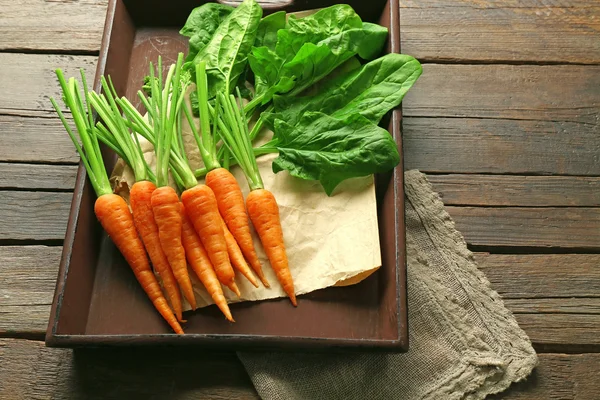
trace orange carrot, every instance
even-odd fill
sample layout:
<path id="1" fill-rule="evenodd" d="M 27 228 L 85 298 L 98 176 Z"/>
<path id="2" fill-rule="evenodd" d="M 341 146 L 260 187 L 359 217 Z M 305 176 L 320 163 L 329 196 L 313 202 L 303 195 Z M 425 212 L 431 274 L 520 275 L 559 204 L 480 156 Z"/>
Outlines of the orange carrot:
<path id="1" fill-rule="evenodd" d="M 187 259 L 191 267 L 207 290 L 215 303 L 229 321 L 234 322 L 229 307 L 225 298 L 219 281 L 216 275 L 207 253 L 202 243 L 188 217 L 184 206 L 182 204 L 182 241 L 185 251 Z"/>
<path id="2" fill-rule="evenodd" d="M 263 189 L 257 189 L 251 191 L 246 199 L 246 203 L 249 215 L 254 226 L 260 238 L 266 253 L 279 281 L 288 295 L 293 305 L 297 305 L 294 289 L 294 285 L 289 268 L 280 220 L 278 205 L 273 195 L 270 191 Z"/>
<path id="3" fill-rule="evenodd" d="M 99 197 L 95 203 L 95 213 L 101 224 L 122 254 L 132 269 L 136 277 L 156 308 L 167 321 L 176 333 L 183 334 L 182 330 L 162 293 L 157 280 L 151 269 L 145 250 L 136 230 L 132 216 L 124 199 L 116 194 L 107 194 Z"/>
<path id="4" fill-rule="evenodd" d="M 258 288 L 258 283 L 246 261 L 237 242 L 223 220 L 221 219 L 229 256 L 233 267 L 237 270 L 249 280 L 254 286 Z"/>
<path id="5" fill-rule="evenodd" d="M 205 180 L 206 184 L 212 189 L 215 195 L 220 213 L 246 259 L 260 279 L 265 287 L 270 287 L 269 283 L 263 273 L 261 264 L 257 255 L 252 238 L 250 228 L 248 215 L 246 209 L 242 192 L 236 179 L 229 171 L 223 168 L 216 168 L 207 173 Z"/>
<path id="6" fill-rule="evenodd" d="M 151 204 L 154 217 L 158 229 L 159 239 L 163 250 L 173 270 L 173 272 L 185 297 L 190 304 L 193 310 L 196 308 L 196 302 L 188 272 L 184 249 L 181 241 L 182 233 L 182 229 L 181 204 L 175 190 L 169 186 L 162 186 L 153 191 L 151 198 Z"/>
<path id="7" fill-rule="evenodd" d="M 135 225 L 156 271 L 160 277 L 176 316 L 182 323 L 182 311 L 181 294 L 175 277 L 160 243 L 158 228 L 155 222 L 151 204 L 151 197 L 156 187 L 151 181 L 138 181 L 132 187 L 129 194 Z"/>
<path id="8" fill-rule="evenodd" d="M 185 207 L 188 216 L 200 238 L 207 252 L 214 267 L 217 276 L 220 282 L 239 296 L 240 293 L 234 280 L 235 276 L 229 257 L 226 242 L 224 236 L 222 221 L 218 210 L 215 196 L 211 189 L 205 185 L 197 185 L 186 190 L 182 194 L 181 199 Z"/>
<path id="9" fill-rule="evenodd" d="M 91 133 L 95 130 L 91 102 L 83 69 L 81 75 L 84 92 L 84 96 L 80 95 L 77 81 L 73 77 L 66 81 L 61 70 L 57 68 L 56 73 L 62 89 L 64 102 L 71 112 L 81 144 L 81 146 L 54 98 L 51 98 L 51 102 L 59 116 L 76 149 L 79 154 L 88 174 L 88 178 L 97 196 L 94 206 L 94 212 L 103 228 L 126 260 L 138 281 L 150 299 L 154 306 L 177 334 L 183 334 L 183 331 L 161 290 L 160 286 L 152 270 L 143 244 L 136 230 L 133 217 L 125 200 L 121 197 L 113 193 L 102 157 L 98 140 L 98 136 Z M 84 97 L 87 105 L 82 101 Z"/>

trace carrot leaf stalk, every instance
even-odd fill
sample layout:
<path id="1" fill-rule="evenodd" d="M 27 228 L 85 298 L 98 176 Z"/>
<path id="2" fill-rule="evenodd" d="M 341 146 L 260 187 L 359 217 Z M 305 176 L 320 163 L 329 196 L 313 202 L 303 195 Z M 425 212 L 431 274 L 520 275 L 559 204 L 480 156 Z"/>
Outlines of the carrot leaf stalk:
<path id="1" fill-rule="evenodd" d="M 113 193 L 110 184 L 100 149 L 97 132 L 94 128 L 94 121 L 90 96 L 83 70 L 81 73 L 84 95 L 80 95 L 80 89 L 76 80 L 72 78 L 67 82 L 62 71 L 57 68 L 56 73 L 62 90 L 65 104 L 70 111 L 82 146 L 78 142 L 77 138 L 71 129 L 55 99 L 51 98 L 51 102 L 63 124 L 81 158 L 97 197 L 94 207 L 94 211 L 100 223 L 130 266 L 135 276 L 155 307 L 176 333 L 183 334 L 182 328 L 174 315 L 161 291 L 160 286 L 150 267 L 149 261 L 142 242 L 135 228 L 134 221 L 127 204 L 123 198 Z"/>
<path id="2" fill-rule="evenodd" d="M 241 97 L 238 91 L 239 105 L 233 95 L 228 96 L 222 93 L 218 93 L 222 113 L 229 129 L 218 131 L 225 145 L 242 170 L 250 187 L 250 192 L 246 199 L 246 207 L 250 218 L 261 240 L 265 251 L 278 280 L 294 306 L 297 306 L 293 280 L 289 268 L 281 224 L 278 205 L 273 194 L 265 188 L 259 171 L 251 144 L 246 117 L 242 107 Z"/>

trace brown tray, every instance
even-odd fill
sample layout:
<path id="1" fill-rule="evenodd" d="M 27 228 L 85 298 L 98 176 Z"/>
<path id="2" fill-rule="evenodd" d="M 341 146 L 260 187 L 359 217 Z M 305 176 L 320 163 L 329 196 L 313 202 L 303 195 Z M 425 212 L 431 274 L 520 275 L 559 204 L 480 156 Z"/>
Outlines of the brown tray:
<path id="1" fill-rule="evenodd" d="M 294 308 L 287 299 L 235 304 L 230 305 L 237 323 L 228 323 L 214 306 L 186 314 L 185 336 L 175 335 L 155 310 L 117 249 L 103 231 L 93 212 L 95 196 L 83 166 L 79 167 L 53 304 L 46 336 L 46 345 L 53 347 L 154 344 L 219 346 L 230 349 L 255 348 L 272 349 L 361 348 L 406 351 L 408 346 L 404 211 L 403 169 L 401 163 L 395 170 L 376 179 L 380 236 L 383 264 L 379 270 L 361 283 L 353 286 L 328 288 L 299 297 L 299 307 Z M 119 93 L 134 101 L 147 71 L 148 61 L 155 61 L 160 53 L 167 62 L 174 59 L 178 51 L 187 52 L 187 39 L 177 34 L 191 10 L 205 1 L 110 0 L 94 85 L 99 90 L 99 76 L 110 74 Z M 377 22 L 389 28 L 388 52 L 400 52 L 398 0 L 349 0 L 348 4 L 352 5 L 365 21 Z M 328 6 L 339 2 L 326 0 L 307 0 L 283 1 L 284 5 L 275 5 L 272 0 L 261 2 L 266 14 L 277 10 L 298 11 Z M 383 122 L 397 142 L 401 155 L 401 110 L 396 108 Z M 114 154 L 107 150 L 104 154 L 109 172 L 116 161 Z"/>

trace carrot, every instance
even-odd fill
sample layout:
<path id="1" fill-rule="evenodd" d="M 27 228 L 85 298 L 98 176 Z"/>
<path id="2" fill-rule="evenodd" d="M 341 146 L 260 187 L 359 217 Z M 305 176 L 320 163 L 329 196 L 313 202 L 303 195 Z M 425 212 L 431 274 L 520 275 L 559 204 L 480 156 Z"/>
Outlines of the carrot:
<path id="1" fill-rule="evenodd" d="M 177 334 L 184 334 L 182 329 L 161 291 L 160 286 L 150 267 L 149 261 L 142 242 L 136 230 L 132 216 L 124 199 L 117 195 L 113 194 L 101 153 L 97 135 L 94 128 L 92 108 L 83 69 L 81 73 L 83 86 L 87 107 L 82 99 L 77 82 L 73 77 L 67 83 L 61 70 L 57 68 L 56 73 L 62 89 L 64 101 L 71 112 L 82 146 L 79 143 L 54 98 L 51 101 L 84 164 L 91 184 L 97 196 L 94 206 L 94 211 L 100 223 L 121 253 L 131 268 L 136 278 L 150 299 L 154 306 Z"/>
<path id="2" fill-rule="evenodd" d="M 223 293 L 221 286 L 205 249 L 202 243 L 188 217 L 184 206 L 181 207 L 182 215 L 182 240 L 187 259 L 191 267 L 207 290 L 215 303 L 229 321 L 234 322 L 228 305 Z"/>
<path id="3" fill-rule="evenodd" d="M 190 219 L 203 244 L 207 251 L 220 282 L 239 296 L 240 292 L 234 280 L 235 276 L 229 257 L 223 230 L 222 220 L 219 214 L 215 196 L 211 189 L 205 185 L 198 185 L 183 192 L 181 198 Z"/>
<path id="4" fill-rule="evenodd" d="M 99 197 L 95 203 L 95 213 L 104 229 L 112 239 L 132 269 L 137 279 L 159 312 L 169 323 L 176 333 L 183 334 L 182 330 L 162 293 L 157 280 L 150 267 L 143 244 L 140 239 L 136 230 L 132 216 L 124 199 L 116 194 L 107 194 Z"/>
<path id="5" fill-rule="evenodd" d="M 186 106 L 184 110 L 206 169 L 208 173 L 205 181 L 206 185 L 211 188 L 216 198 L 218 209 L 231 233 L 237 242 L 235 247 L 239 247 L 248 260 L 250 264 L 265 286 L 269 288 L 269 284 L 264 276 L 261 265 L 255 250 L 250 231 L 249 220 L 244 204 L 242 192 L 234 176 L 226 169 L 220 166 L 215 137 L 220 120 L 217 113 L 213 110 L 213 127 L 211 132 L 208 97 L 208 87 L 206 69 L 206 63 L 202 61 L 196 65 L 196 85 L 200 122 L 200 135 L 197 129 L 189 111 Z M 231 257 L 231 250 L 236 250 L 229 245 Z M 238 261 L 237 266 L 243 266 Z"/>
<path id="6" fill-rule="evenodd" d="M 98 122 L 96 126 L 98 137 L 117 152 L 133 170 L 136 181 L 129 192 L 129 200 L 133 215 L 135 225 L 157 274 L 161 280 L 177 319 L 183 323 L 181 293 L 168 260 L 161 246 L 158 227 L 155 222 L 151 204 L 151 197 L 156 187 L 154 182 L 156 178 L 144 158 L 139 143 L 130 132 L 117 106 L 119 100 L 109 76 L 110 88 L 104 76 L 101 80 L 104 93 L 100 95 L 94 92 L 90 92 L 90 98 L 93 108 L 97 111 L 103 122 Z"/>
<path id="7" fill-rule="evenodd" d="M 259 287 L 258 283 L 246 261 L 239 246 L 231 232 L 229 230 L 224 221 L 221 219 L 224 234 L 227 246 L 229 256 L 233 267 L 237 270 L 256 287 Z"/>
<path id="8" fill-rule="evenodd" d="M 284 291 L 288 294 L 293 304 L 297 305 L 292 277 L 289 268 L 280 220 L 279 209 L 275 198 L 270 191 L 263 189 L 258 189 L 250 192 L 246 199 L 246 204 L 250 218 L 260 238 L 268 258 L 276 273 L 278 280 L 282 283 Z"/>
<path id="9" fill-rule="evenodd" d="M 280 220 L 278 205 L 272 193 L 265 189 L 252 148 L 245 114 L 240 110 L 243 106 L 238 105 L 234 96 L 229 96 L 219 93 L 218 98 L 222 108 L 223 116 L 230 129 L 222 129 L 218 131 L 223 141 L 243 171 L 250 188 L 250 192 L 246 200 L 246 206 L 251 220 L 260 238 L 271 265 L 280 283 L 294 306 L 297 306 L 293 280 L 289 268 Z"/>
<path id="10" fill-rule="evenodd" d="M 255 249 L 251 234 L 248 216 L 244 202 L 244 198 L 238 183 L 234 176 L 227 170 L 223 168 L 217 168 L 208 172 L 205 179 L 206 185 L 212 189 L 216 198 L 220 213 L 243 254 L 254 271 L 258 276 L 265 287 L 270 287 L 269 283 L 263 273 L 261 264 Z"/>
<path id="11" fill-rule="evenodd" d="M 181 204 L 175 190 L 169 186 L 169 168 L 171 156 L 171 149 L 178 112 L 178 100 L 183 95 L 180 80 L 180 74 L 184 55 L 180 53 L 176 63 L 170 67 L 163 85 L 162 72 L 162 58 L 159 56 L 157 68 L 158 76 L 155 80 L 153 63 L 150 63 L 151 88 L 152 96 L 149 100 L 144 97 L 142 99 L 151 119 L 151 130 L 155 139 L 155 152 L 157 159 L 157 189 L 152 193 L 151 200 L 152 210 L 157 227 L 161 246 L 170 264 L 176 279 L 185 297 L 192 309 L 196 309 L 196 302 L 188 272 L 184 249 L 181 241 L 182 219 L 180 211 Z"/>
<path id="12" fill-rule="evenodd" d="M 187 210 L 188 215 L 206 250 L 221 282 L 237 294 L 239 290 L 234 281 L 235 275 L 229 258 L 215 197 L 211 189 L 198 183 L 188 163 L 179 129 L 181 125 L 179 121 L 181 108 L 187 83 L 179 80 L 184 53 L 179 53 L 176 65 L 169 70 L 164 90 L 159 86 L 162 81 L 159 68 L 159 75 L 156 80 L 151 68 L 151 76 L 152 96 L 150 101 L 141 90 L 138 95 L 148 112 L 152 124 L 146 121 L 125 98 L 121 99 L 122 108 L 131 120 L 131 127 L 155 145 L 155 149 L 159 149 L 157 156 L 157 186 L 166 186 L 169 165 L 178 186 L 184 190 L 181 199 Z M 162 64 L 159 56 L 159 66 Z M 182 248 L 180 254 L 185 254 Z"/>

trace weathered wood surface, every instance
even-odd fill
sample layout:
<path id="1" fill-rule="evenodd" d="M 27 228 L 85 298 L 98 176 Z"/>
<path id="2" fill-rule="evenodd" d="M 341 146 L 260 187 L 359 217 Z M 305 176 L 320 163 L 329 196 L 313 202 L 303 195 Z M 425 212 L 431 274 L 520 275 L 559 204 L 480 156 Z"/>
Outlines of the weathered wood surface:
<path id="1" fill-rule="evenodd" d="M 6 191 L 0 191 L 0 221 L 2 221 L 2 229 L 0 229 L 0 240 L 63 240 L 66 231 L 67 221 L 73 193 L 64 192 L 7 191 Z"/>
<path id="2" fill-rule="evenodd" d="M 448 175 L 429 175 L 428 179 L 432 184 L 435 191 L 439 193 L 446 205 L 496 206 L 561 207 L 565 206 L 592 207 L 600 206 L 600 177 L 533 176 L 493 175 L 468 175 L 450 174 Z"/>
<path id="3" fill-rule="evenodd" d="M 45 348 L 43 342 L 22 340 L 0 340 L 0 393 L 0 398 L 20 400 L 55 399 L 163 399 L 167 398 L 219 400 L 228 399 L 259 399 L 244 369 L 234 353 L 208 353 L 204 351 L 178 348 L 147 349 L 79 350 Z"/>
<path id="4" fill-rule="evenodd" d="M 60 88 L 54 69 L 61 68 L 67 78 L 72 76 L 79 77 L 79 68 L 85 69 L 87 81 L 92 84 L 95 72 L 97 56 L 82 56 L 39 54 L 0 53 L 0 88 L 0 114 L 19 115 L 41 115 L 52 116 L 56 115 L 50 102 L 50 97 L 54 97 L 64 110 Z"/>
<path id="5" fill-rule="evenodd" d="M 149 352 L 143 349 L 83 350 L 54 349 L 44 347 L 42 342 L 8 339 L 0 340 L 0 361 L 11 368 L 0 368 L 0 397 L 18 399 L 116 399 L 129 398 L 159 399 L 166 398 L 189 399 L 254 399 L 258 398 L 242 366 L 233 353 L 209 353 L 184 349 L 160 349 Z M 569 355 L 565 354 L 540 354 L 540 364 L 527 381 L 518 384 L 499 398 L 536 400 L 563 399 L 593 400 L 600 389 L 600 382 L 597 378 L 597 372 L 600 367 L 600 354 Z"/>
<path id="6" fill-rule="evenodd" d="M 0 163 L 0 189 L 12 189 L 16 188 L 20 189 L 51 190 L 73 190 L 78 167 L 75 165 L 52 165 Z"/>
<path id="7" fill-rule="evenodd" d="M 62 248 L 61 246 L 0 246 L 0 316 L 0 335 L 9 336 L 23 332 L 32 333 L 41 338 L 42 333 L 46 330 L 57 277 Z"/>
<path id="8" fill-rule="evenodd" d="M 54 51 L 58 53 L 79 52 L 95 52 L 99 50 L 108 0 L 80 0 L 76 1 L 62 0 L 45 1 L 41 0 L 0 0 L 0 7 L 2 18 L 0 18 L 0 50 Z"/>
<path id="9" fill-rule="evenodd" d="M 600 66 L 582 66 L 578 65 L 558 66 L 508 65 L 464 65 L 424 64 L 422 75 L 406 96 L 403 102 L 404 115 L 408 117 L 422 116 L 439 117 L 465 117 L 557 121 L 571 122 L 598 125 L 600 114 L 600 93 L 597 89 L 600 85 Z"/>
<path id="10" fill-rule="evenodd" d="M 424 172 L 447 173 L 541 174 L 600 176 L 600 128 L 598 124 L 593 124 L 557 121 L 535 121 L 518 119 L 470 118 L 425 118 L 407 117 L 403 119 L 403 135 L 405 166 L 410 169 L 417 168 Z"/>
<path id="11" fill-rule="evenodd" d="M 561 1 L 529 0 L 520 1 L 508 0 L 401 0 L 400 23 L 402 29 L 401 46 L 403 52 L 428 61 L 463 62 L 502 62 L 585 63 L 600 64 L 600 44 L 597 33 L 600 28 L 600 3 L 588 0 L 565 0 Z"/>
<path id="12" fill-rule="evenodd" d="M 570 297 L 579 298 L 600 297 L 600 254 L 499 254 L 477 253 L 476 258 L 479 268 L 483 271 L 495 290 L 505 299 L 550 298 L 566 298 Z"/>
<path id="13" fill-rule="evenodd" d="M 79 158 L 71 141 L 60 120 L 56 117 L 25 117 L 10 115 L 0 115 L 0 131 L 2 135 L 0 139 L 0 161 L 7 162 L 63 163 L 79 163 Z"/>
<path id="14" fill-rule="evenodd" d="M 446 209 L 456 224 L 456 228 L 462 233 L 469 244 L 480 246 L 544 247 L 571 248 L 583 248 L 595 250 L 600 250 L 600 208 L 545 208 L 493 207 L 462 207 L 450 206 Z"/>

